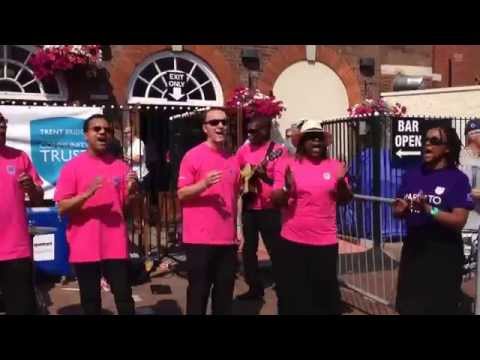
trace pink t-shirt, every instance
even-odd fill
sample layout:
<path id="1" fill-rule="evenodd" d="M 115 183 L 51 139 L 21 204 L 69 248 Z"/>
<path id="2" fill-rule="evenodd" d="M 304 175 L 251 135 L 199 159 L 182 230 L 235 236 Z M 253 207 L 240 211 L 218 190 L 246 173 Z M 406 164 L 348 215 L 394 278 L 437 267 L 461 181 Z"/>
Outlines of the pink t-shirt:
<path id="1" fill-rule="evenodd" d="M 335 188 L 338 174 L 342 166 L 338 160 L 328 159 L 316 164 L 306 159 L 299 160 L 292 156 L 283 160 L 276 166 L 274 180 L 274 189 L 280 189 L 285 185 L 284 177 L 286 166 L 290 165 L 296 185 L 296 189 L 289 200 L 288 206 L 284 210 L 282 214 L 282 237 L 294 242 L 311 245 L 329 245 L 337 243 L 336 228 L 336 202 L 330 193 Z"/>
<path id="2" fill-rule="evenodd" d="M 19 175 L 24 172 L 30 175 L 36 185 L 42 185 L 42 181 L 38 175 L 27 154 L 20 150 L 5 146 L 0 147 L 0 183 L 2 186 L 0 206 L 0 261 L 32 257 L 32 242 L 28 230 L 28 223 L 25 205 L 25 194 L 18 182 Z"/>
<path id="3" fill-rule="evenodd" d="M 86 191 L 94 181 L 97 176 L 103 178 L 102 185 L 92 197 L 88 199 L 80 210 L 68 215 L 67 236 L 70 252 L 69 260 L 73 263 L 92 262 L 108 259 L 126 259 L 128 255 L 128 246 L 127 231 L 123 211 L 124 206 L 127 196 L 126 178 L 129 171 L 128 165 L 123 161 L 108 155 L 101 157 L 95 157 L 85 151 L 64 165 L 61 171 L 56 187 L 54 198 L 56 202 L 74 197 Z"/>
<path id="4" fill-rule="evenodd" d="M 224 152 L 220 152 L 210 147 L 205 142 L 189 150 L 181 161 L 178 180 L 178 189 L 191 185 L 206 177 L 207 173 L 216 170 L 222 171 L 222 179 L 218 182 L 194 198 L 182 201 L 183 229 L 183 242 L 189 244 L 226 245 L 236 244 L 237 236 L 236 231 L 237 203 L 239 188 L 239 168 L 236 158 Z"/>
<path id="5" fill-rule="evenodd" d="M 264 160 L 270 143 L 270 141 L 260 146 L 254 146 L 250 143 L 243 144 L 238 150 L 236 154 L 237 160 L 241 170 L 248 164 L 253 165 L 258 165 Z M 251 203 L 247 208 L 256 210 L 263 209 L 268 209 L 273 207 L 271 199 L 272 186 L 262 181 L 258 181 L 258 192 Z M 280 150 L 283 154 L 278 158 L 268 162 L 266 166 L 267 176 L 273 180 L 275 164 L 283 157 L 287 156 L 288 152 L 285 146 L 279 144 L 275 144 L 272 151 Z"/>

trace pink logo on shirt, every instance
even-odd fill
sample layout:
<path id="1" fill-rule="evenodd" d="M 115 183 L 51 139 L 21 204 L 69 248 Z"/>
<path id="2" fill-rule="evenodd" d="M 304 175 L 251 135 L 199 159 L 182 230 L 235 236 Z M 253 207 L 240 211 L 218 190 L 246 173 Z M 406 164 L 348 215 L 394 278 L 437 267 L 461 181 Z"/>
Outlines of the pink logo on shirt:
<path id="1" fill-rule="evenodd" d="M 112 181 L 115 187 L 118 188 L 121 182 L 121 178 L 118 176 L 116 176 L 112 178 Z"/>
<path id="2" fill-rule="evenodd" d="M 10 175 L 15 175 L 16 169 L 17 168 L 13 165 L 7 165 L 6 168 L 7 173 Z"/>

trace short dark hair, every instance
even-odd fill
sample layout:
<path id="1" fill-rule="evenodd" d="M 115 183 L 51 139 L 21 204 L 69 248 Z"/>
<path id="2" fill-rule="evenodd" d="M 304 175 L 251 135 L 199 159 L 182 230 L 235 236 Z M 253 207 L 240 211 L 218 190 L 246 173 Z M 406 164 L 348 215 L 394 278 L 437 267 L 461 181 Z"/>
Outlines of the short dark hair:
<path id="1" fill-rule="evenodd" d="M 92 115 L 85 120 L 83 124 L 83 130 L 85 134 L 88 131 L 90 122 L 95 119 L 99 119 L 100 118 L 106 120 L 110 125 L 110 122 L 108 118 L 103 114 L 97 113 L 99 114 L 96 114 Z"/>
<path id="2" fill-rule="evenodd" d="M 256 122 L 262 124 L 262 125 L 264 124 L 271 128 L 272 126 L 272 120 L 270 117 L 261 115 L 256 115 L 250 119 L 249 122 L 250 123 Z"/>
<path id="3" fill-rule="evenodd" d="M 227 115 L 227 110 L 221 107 L 211 107 L 203 112 L 202 122 L 205 122 L 207 117 L 207 114 L 212 111 L 221 111 L 225 113 Z"/>

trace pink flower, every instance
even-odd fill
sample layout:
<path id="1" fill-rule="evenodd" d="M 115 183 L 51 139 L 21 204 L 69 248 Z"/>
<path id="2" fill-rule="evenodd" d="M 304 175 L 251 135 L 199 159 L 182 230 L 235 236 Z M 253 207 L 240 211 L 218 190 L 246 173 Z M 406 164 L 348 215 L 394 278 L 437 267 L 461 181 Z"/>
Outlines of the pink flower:
<path id="1" fill-rule="evenodd" d="M 54 75 L 56 71 L 63 70 L 69 70 L 79 65 L 91 65 L 95 64 L 101 60 L 101 51 L 99 45 L 50 45 L 38 50 L 30 59 L 30 64 L 37 77 L 41 78 Z"/>

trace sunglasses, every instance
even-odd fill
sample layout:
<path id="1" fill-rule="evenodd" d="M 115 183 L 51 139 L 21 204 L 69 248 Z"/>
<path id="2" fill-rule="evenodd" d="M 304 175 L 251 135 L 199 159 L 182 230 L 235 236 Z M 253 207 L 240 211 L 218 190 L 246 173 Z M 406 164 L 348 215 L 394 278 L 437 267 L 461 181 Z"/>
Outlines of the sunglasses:
<path id="1" fill-rule="evenodd" d="M 426 145 L 427 143 L 427 142 L 435 146 L 446 145 L 448 144 L 438 137 L 426 137 L 422 139 L 422 145 Z"/>
<path id="2" fill-rule="evenodd" d="M 247 133 L 250 134 L 254 134 L 260 132 L 262 130 L 267 129 L 267 126 L 263 126 L 265 127 L 261 127 L 256 129 L 247 129 Z"/>
<path id="3" fill-rule="evenodd" d="M 95 127 L 91 127 L 90 130 L 93 130 L 95 132 L 99 132 L 103 129 L 105 132 L 110 134 L 113 133 L 113 129 L 110 127 L 94 126 Z"/>
<path id="4" fill-rule="evenodd" d="M 207 121 L 204 123 L 213 126 L 217 126 L 221 123 L 224 127 L 227 123 L 227 119 L 215 119 Z"/>
<path id="5" fill-rule="evenodd" d="M 323 141 L 327 138 L 326 137 L 324 133 L 307 133 L 303 135 L 304 141 L 318 139 L 321 141 Z"/>

